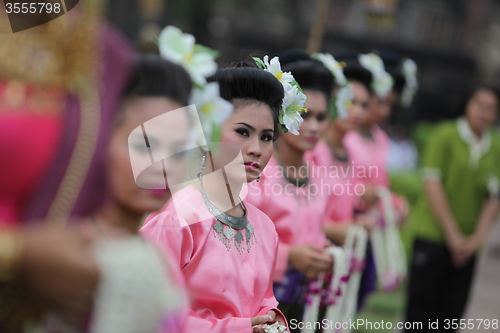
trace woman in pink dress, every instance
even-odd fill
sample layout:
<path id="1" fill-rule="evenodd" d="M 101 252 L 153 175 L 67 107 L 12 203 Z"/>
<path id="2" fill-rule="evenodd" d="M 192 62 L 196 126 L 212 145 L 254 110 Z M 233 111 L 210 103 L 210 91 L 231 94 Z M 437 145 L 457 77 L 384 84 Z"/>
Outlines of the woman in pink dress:
<path id="1" fill-rule="evenodd" d="M 367 111 L 370 95 L 372 77 L 371 73 L 360 66 L 354 61 L 346 59 L 343 63 L 342 71 L 346 81 L 343 85 L 338 83 L 333 95 L 335 99 L 335 110 L 340 107 L 345 107 L 345 112 L 330 112 L 331 120 L 323 138 L 319 141 L 314 150 L 308 153 L 306 157 L 316 164 L 330 170 L 330 175 L 336 184 L 335 203 L 329 221 L 325 226 L 326 235 L 337 244 L 343 245 L 349 226 L 354 222 L 369 229 L 371 223 L 369 219 L 362 215 L 354 216 L 354 207 L 363 194 L 362 188 L 358 185 L 351 160 L 343 141 L 346 135 L 351 131 L 356 131 L 367 118 Z M 346 100 L 341 94 L 341 89 L 350 89 L 349 97 L 353 100 Z M 337 105 L 340 103 L 346 103 L 346 105 Z M 339 61 L 344 59 L 338 57 Z"/>
<path id="2" fill-rule="evenodd" d="M 351 131 L 344 137 L 344 145 L 348 152 L 355 170 L 357 180 L 364 185 L 366 192 L 363 197 L 365 205 L 360 205 L 361 210 L 366 210 L 378 200 L 376 187 L 390 188 L 389 176 L 387 165 L 390 142 L 388 135 L 380 127 L 389 117 L 398 98 L 400 82 L 388 73 L 381 58 L 373 54 L 360 54 L 356 59 L 363 67 L 372 72 L 373 78 L 371 85 L 372 93 L 369 100 L 368 115 L 357 131 Z M 403 221 L 407 214 L 407 204 L 403 197 L 393 196 L 393 200 L 398 214 L 398 220 Z M 384 73 L 387 77 L 380 77 L 379 73 Z M 367 59 L 378 59 L 372 62 Z"/>
<path id="3" fill-rule="evenodd" d="M 86 227 L 96 238 L 96 254 L 103 268 L 104 285 L 96 296 L 95 311 L 91 321 L 91 332 L 179 332 L 187 305 L 181 273 L 177 266 L 171 265 L 169 253 L 161 253 L 138 234 L 144 215 L 161 209 L 171 196 L 165 176 L 173 181 L 183 175 L 176 171 L 181 159 L 165 158 L 151 165 L 150 154 L 160 150 L 167 156 L 173 155 L 178 147 L 189 142 L 190 118 L 184 107 L 189 103 L 192 85 L 190 76 L 182 67 L 153 55 L 143 55 L 136 58 L 131 79 L 125 92 L 119 115 L 112 132 L 107 161 L 110 192 L 108 197 Z M 137 174 L 135 169 L 137 165 L 149 166 Z M 118 312 L 120 321 L 114 321 Z M 144 128 L 144 132 L 136 130 Z M 170 133 L 165 137 L 164 132 Z"/>
<path id="4" fill-rule="evenodd" d="M 376 206 L 379 212 L 374 217 L 381 227 L 385 210 L 379 197 L 380 189 L 386 189 L 390 187 L 387 165 L 390 141 L 387 134 L 379 127 L 390 115 L 392 106 L 398 98 L 398 92 L 394 85 L 394 78 L 385 71 L 384 63 L 377 54 L 366 54 L 352 55 L 351 60 L 372 73 L 371 90 L 367 117 L 358 130 L 348 132 L 345 136 L 343 142 L 350 157 L 355 176 L 356 183 L 364 186 L 364 194 L 355 206 L 358 213 L 366 213 Z M 375 288 L 376 276 L 377 272 L 372 254 L 372 247 L 369 245 L 361 290 L 358 301 L 358 308 L 362 307 L 366 298 Z M 391 196 L 396 218 L 399 223 L 405 219 L 407 214 L 407 206 L 405 198 L 395 195 Z"/>
<path id="5" fill-rule="evenodd" d="M 187 318 L 183 327 L 183 332 L 225 332 L 246 333 L 263 330 L 256 325 L 278 323 L 286 326 L 286 319 L 277 308 L 278 303 L 274 296 L 272 286 L 278 243 L 278 239 L 272 220 L 250 203 L 243 204 L 239 198 L 243 184 L 257 179 L 271 157 L 279 129 L 278 117 L 284 95 L 283 85 L 271 73 L 239 63 L 234 67 L 219 70 L 210 80 L 219 83 L 221 97 L 232 103 L 235 109 L 221 127 L 221 142 L 218 147 L 204 153 L 194 165 L 194 173 L 198 173 L 198 180 L 174 194 L 173 199 L 162 211 L 150 215 L 140 232 L 172 255 L 175 265 L 181 270 L 192 300 Z"/>
<path id="6" fill-rule="evenodd" d="M 333 258 L 324 251 L 328 243 L 323 227 L 332 206 L 332 183 L 325 172 L 308 163 L 304 157 L 305 153 L 313 149 L 326 129 L 328 113 L 328 104 L 333 86 L 333 78 L 329 71 L 317 61 L 308 60 L 288 63 L 283 67 L 283 71 L 290 71 L 304 91 L 307 97 L 306 107 L 309 112 L 301 114 L 304 120 L 300 127 L 298 136 L 288 133 L 284 134 L 279 140 L 273 157 L 262 175 L 259 183 L 250 185 L 247 201 L 254 204 L 271 218 L 275 225 L 279 238 L 279 246 L 274 279 L 274 290 L 281 309 L 294 326 L 302 319 L 307 288 L 309 279 L 317 277 L 322 273 L 332 270 Z"/>

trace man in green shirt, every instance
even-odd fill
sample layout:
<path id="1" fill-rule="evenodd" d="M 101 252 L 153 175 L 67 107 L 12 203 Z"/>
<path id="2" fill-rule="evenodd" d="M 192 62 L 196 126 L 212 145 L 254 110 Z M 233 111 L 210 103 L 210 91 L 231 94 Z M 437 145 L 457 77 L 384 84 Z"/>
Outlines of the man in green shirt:
<path id="1" fill-rule="evenodd" d="M 442 124 L 430 138 L 423 157 L 422 172 L 425 188 L 425 194 L 413 217 L 418 225 L 417 236 L 414 244 L 408 293 L 407 322 L 422 322 L 425 326 L 430 322 L 439 321 L 439 331 L 452 332 L 456 330 L 452 323 L 453 319 L 460 320 L 466 305 L 474 271 L 476 252 L 485 240 L 489 227 L 499 209 L 500 177 L 500 144 L 488 128 L 496 119 L 499 106 L 498 94 L 492 89 L 482 88 L 475 91 L 466 103 L 464 116 L 456 121 Z"/>

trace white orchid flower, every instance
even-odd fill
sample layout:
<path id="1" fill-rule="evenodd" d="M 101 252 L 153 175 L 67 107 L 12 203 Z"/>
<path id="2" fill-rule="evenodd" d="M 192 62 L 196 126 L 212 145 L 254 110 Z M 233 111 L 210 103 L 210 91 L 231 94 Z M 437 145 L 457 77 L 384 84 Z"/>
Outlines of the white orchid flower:
<path id="1" fill-rule="evenodd" d="M 283 86 L 290 84 L 295 80 L 290 72 L 284 72 L 282 71 L 280 62 L 278 57 L 274 57 L 269 63 L 269 57 L 266 55 L 263 59 L 266 68 L 264 69 L 272 74 L 281 82 Z"/>
<path id="2" fill-rule="evenodd" d="M 381 58 L 377 54 L 373 53 L 367 54 L 361 54 L 358 56 L 358 60 L 363 67 L 371 72 L 373 77 L 372 86 L 375 92 L 379 98 L 385 98 L 392 89 L 394 84 L 394 80 L 390 74 L 386 72 L 384 64 Z"/>
<path id="3" fill-rule="evenodd" d="M 196 48 L 194 36 L 184 33 L 179 29 L 173 26 L 167 26 L 160 34 L 158 40 L 160 53 L 162 57 L 175 63 L 183 66 L 190 75 L 194 83 L 201 86 L 206 83 L 206 77 L 214 74 L 217 69 L 217 65 L 215 61 L 212 53 L 208 52 L 206 48 Z"/>
<path id="4" fill-rule="evenodd" d="M 390 74 L 384 71 L 385 72 L 380 73 L 374 78 L 373 85 L 375 92 L 379 98 L 384 98 L 390 93 L 393 88 L 394 82 L 394 80 Z"/>
<path id="5" fill-rule="evenodd" d="M 370 53 L 368 54 L 361 54 L 358 56 L 358 60 L 363 67 L 371 72 L 375 76 L 384 72 L 385 72 L 385 67 L 381 57 L 374 53 Z"/>
<path id="6" fill-rule="evenodd" d="M 193 89 L 192 103 L 195 104 L 200 116 L 201 123 L 207 139 L 211 139 L 214 129 L 219 128 L 228 118 L 232 113 L 234 108 L 232 104 L 221 97 L 220 96 L 219 84 L 216 81 L 205 85 L 203 89 L 197 88 Z"/>
<path id="7" fill-rule="evenodd" d="M 330 54 L 318 53 L 312 56 L 319 61 L 331 72 L 335 79 L 337 85 L 344 86 L 347 82 L 346 78 L 343 71 L 343 66 Z"/>
<path id="8" fill-rule="evenodd" d="M 335 100 L 335 104 L 337 115 L 339 119 L 343 119 L 347 118 L 347 113 L 348 109 L 353 105 L 354 95 L 353 90 L 353 86 L 349 83 L 344 86 L 336 93 Z"/>
<path id="9" fill-rule="evenodd" d="M 417 65 L 412 59 L 404 59 L 402 66 L 402 72 L 405 77 L 406 83 L 402 93 L 401 99 L 401 103 L 403 107 L 408 107 L 412 104 L 413 100 L 418 88 L 417 71 L 418 70 Z"/>
<path id="10" fill-rule="evenodd" d="M 289 132 L 295 135 L 299 135 L 299 128 L 303 121 L 301 114 L 307 98 L 304 93 L 300 92 L 297 86 L 287 85 L 285 92 L 285 96 L 283 100 L 281 118 L 282 116 L 282 123 L 286 128 Z"/>
<path id="11" fill-rule="evenodd" d="M 417 64 L 411 59 L 408 58 L 404 60 L 402 66 L 402 71 L 405 77 L 407 77 L 411 76 L 416 77 L 417 73 Z"/>
<path id="12" fill-rule="evenodd" d="M 284 96 L 279 116 L 279 121 L 284 132 L 289 132 L 295 135 L 299 135 L 299 130 L 300 126 L 303 121 L 301 114 L 303 111 L 308 112 L 304 107 L 307 98 L 300 88 L 298 84 L 291 73 L 282 71 L 278 56 L 269 61 L 269 57 L 266 55 L 262 60 L 258 58 L 253 58 L 259 68 L 268 72 L 275 76 L 282 85 L 284 90 Z"/>

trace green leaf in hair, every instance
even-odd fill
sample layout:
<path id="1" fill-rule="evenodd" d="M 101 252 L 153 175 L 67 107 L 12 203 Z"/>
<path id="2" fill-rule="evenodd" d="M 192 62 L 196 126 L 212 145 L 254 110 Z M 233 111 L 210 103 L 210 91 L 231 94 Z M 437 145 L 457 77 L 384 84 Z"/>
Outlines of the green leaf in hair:
<path id="1" fill-rule="evenodd" d="M 214 58 L 216 58 L 219 56 L 219 52 L 208 47 L 198 44 L 196 44 L 194 48 L 194 52 L 197 53 L 206 53 L 210 55 Z"/>
<path id="2" fill-rule="evenodd" d="M 151 36 L 152 41 L 154 42 L 156 46 L 159 46 L 159 37 L 156 35 L 152 33 Z"/>
<path id="3" fill-rule="evenodd" d="M 258 67 L 263 70 L 267 68 L 266 67 L 264 63 L 261 59 L 256 57 L 252 57 Z"/>

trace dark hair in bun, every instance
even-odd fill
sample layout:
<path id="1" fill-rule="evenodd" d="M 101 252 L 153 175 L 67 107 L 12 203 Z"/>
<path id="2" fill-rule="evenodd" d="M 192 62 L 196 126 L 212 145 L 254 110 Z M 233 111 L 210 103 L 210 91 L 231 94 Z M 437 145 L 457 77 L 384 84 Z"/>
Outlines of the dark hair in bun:
<path id="1" fill-rule="evenodd" d="M 233 63 L 231 67 L 220 69 L 212 76 L 207 79 L 210 82 L 216 82 L 219 84 L 221 97 L 233 103 L 235 99 L 243 100 L 243 103 L 257 101 L 268 105 L 271 110 L 274 123 L 274 138 L 277 138 L 280 128 L 278 120 L 279 116 L 279 111 L 281 107 L 284 96 L 284 90 L 282 85 L 271 73 L 257 68 L 250 63 L 244 62 Z"/>
<path id="2" fill-rule="evenodd" d="M 314 60 L 309 60 L 303 61 L 303 60 L 286 64 L 283 68 L 283 71 L 291 72 L 301 89 L 320 92 L 324 94 L 328 103 L 329 103 L 334 85 L 334 78 L 330 71 L 319 62 Z"/>
<path id="3" fill-rule="evenodd" d="M 133 65 L 130 81 L 124 92 L 124 97 L 166 97 L 178 102 L 183 105 L 188 105 L 192 87 L 192 82 L 188 73 L 180 66 L 164 59 L 157 55 L 148 54 L 148 55 L 138 55 Z"/>
<path id="4" fill-rule="evenodd" d="M 360 83 L 367 88 L 370 93 L 374 92 L 372 86 L 373 77 L 371 72 L 362 66 L 358 59 L 358 53 L 354 52 L 348 52 L 336 55 L 335 56 L 336 60 L 345 64 L 345 66 L 343 69 L 344 74 L 349 81 L 355 81 Z"/>

